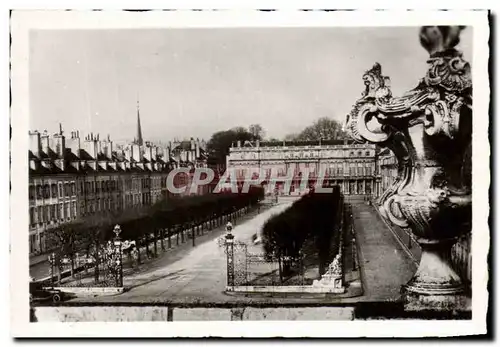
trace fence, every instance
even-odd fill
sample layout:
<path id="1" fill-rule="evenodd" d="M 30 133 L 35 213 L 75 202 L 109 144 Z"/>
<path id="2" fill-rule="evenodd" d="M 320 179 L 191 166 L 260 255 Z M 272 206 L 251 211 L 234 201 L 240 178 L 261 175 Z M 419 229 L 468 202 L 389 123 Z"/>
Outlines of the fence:
<path id="1" fill-rule="evenodd" d="M 289 257 L 272 258 L 266 257 L 262 252 L 253 252 L 249 251 L 249 247 L 246 243 L 240 242 L 226 236 L 224 244 L 226 257 L 227 257 L 227 285 L 232 287 L 235 286 L 267 286 L 290 285 L 304 285 L 305 281 L 304 270 L 304 265 L 302 258 L 296 259 Z"/>
<path id="2" fill-rule="evenodd" d="M 76 254 L 72 257 L 57 258 L 55 253 L 49 256 L 50 276 L 42 279 L 37 279 L 37 282 L 41 282 L 48 286 L 69 287 L 110 287 L 123 286 L 123 277 L 135 272 L 140 271 L 145 260 L 158 257 L 160 253 L 189 242 L 195 247 L 197 237 L 219 227 L 227 222 L 243 216 L 254 209 L 245 207 L 227 214 L 219 216 L 213 219 L 188 226 L 182 225 L 173 226 L 167 229 L 161 229 L 154 233 L 149 234 L 134 242 L 136 247 L 132 248 L 120 247 L 121 256 L 116 256 L 116 248 L 109 248 L 110 243 L 97 245 L 99 251 L 96 252 L 94 247 L 84 254 Z M 124 241 L 123 246 L 128 242 Z M 136 250 L 131 252 L 131 248 Z"/>

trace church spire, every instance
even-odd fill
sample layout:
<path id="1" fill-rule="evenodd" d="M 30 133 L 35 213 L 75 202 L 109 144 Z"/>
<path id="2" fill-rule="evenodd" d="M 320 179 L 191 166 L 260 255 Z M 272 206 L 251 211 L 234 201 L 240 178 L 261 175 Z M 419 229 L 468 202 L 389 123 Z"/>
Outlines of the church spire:
<path id="1" fill-rule="evenodd" d="M 137 133 L 135 141 L 136 143 L 137 144 L 142 146 L 143 144 L 142 132 L 141 127 L 140 118 L 139 101 L 137 98 Z"/>

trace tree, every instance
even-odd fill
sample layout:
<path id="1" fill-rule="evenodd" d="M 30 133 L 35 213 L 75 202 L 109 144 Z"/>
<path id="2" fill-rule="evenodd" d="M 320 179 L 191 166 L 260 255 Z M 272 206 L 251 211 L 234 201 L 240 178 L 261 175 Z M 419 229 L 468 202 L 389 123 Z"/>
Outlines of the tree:
<path id="1" fill-rule="evenodd" d="M 81 231 L 77 223 L 68 223 L 48 230 L 46 234 L 46 241 L 49 247 L 54 250 L 55 260 L 55 266 L 58 270 L 58 283 L 61 279 L 61 271 L 62 261 L 65 257 L 71 261 L 71 266 L 72 276 L 75 268 L 74 258 L 79 246 L 83 241 L 85 237 Z"/>
<path id="2" fill-rule="evenodd" d="M 213 134 L 211 138 L 207 143 L 208 159 L 208 163 L 211 165 L 225 165 L 226 161 L 226 158 L 229 153 L 229 148 L 233 145 L 237 143 L 237 141 L 241 141 L 242 145 L 246 141 L 252 141 L 255 136 L 242 127 L 237 127 L 229 130 L 220 131 Z"/>
<path id="3" fill-rule="evenodd" d="M 292 141 L 297 140 L 297 139 L 299 135 L 300 134 L 293 133 L 291 134 L 289 134 L 284 137 L 284 140 L 287 141 Z"/>
<path id="4" fill-rule="evenodd" d="M 263 127 L 259 124 L 254 124 L 249 126 L 248 132 L 252 134 L 254 138 L 254 140 L 262 140 L 264 136 L 265 133 Z"/>
<path id="5" fill-rule="evenodd" d="M 324 117 L 319 119 L 312 125 L 305 128 L 296 138 L 296 140 L 305 141 L 332 140 L 338 139 L 342 139 L 346 136 L 342 129 L 342 125 L 338 121 Z"/>
<path id="6" fill-rule="evenodd" d="M 272 137 L 267 140 L 269 142 L 281 142 L 283 141 L 277 138 Z"/>

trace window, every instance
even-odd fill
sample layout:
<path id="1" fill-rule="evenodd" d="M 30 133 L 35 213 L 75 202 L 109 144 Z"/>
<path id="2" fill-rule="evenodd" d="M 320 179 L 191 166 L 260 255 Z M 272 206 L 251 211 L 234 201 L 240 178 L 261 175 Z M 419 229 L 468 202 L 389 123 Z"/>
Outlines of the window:
<path id="1" fill-rule="evenodd" d="M 60 204 L 59 205 L 59 217 L 62 221 L 64 219 L 64 215 L 65 215 L 64 211 L 64 207 L 62 203 Z"/>
<path id="2" fill-rule="evenodd" d="M 101 183 L 102 182 L 98 181 L 96 183 L 96 193 L 100 193 L 101 187 Z"/>
<path id="3" fill-rule="evenodd" d="M 57 186 L 54 182 L 51 186 L 51 197 L 53 198 L 57 198 Z"/>
<path id="4" fill-rule="evenodd" d="M 39 223 L 43 223 L 43 215 L 42 206 L 38 206 L 37 209 L 37 215 L 38 221 Z"/>
<path id="5" fill-rule="evenodd" d="M 70 210 L 70 204 L 68 203 L 63 204 L 66 206 L 64 206 L 65 208 L 65 214 L 66 212 L 65 217 L 67 219 L 69 219 L 71 215 Z"/>
<path id="6" fill-rule="evenodd" d="M 42 193 L 42 187 L 41 185 L 37 185 L 36 188 L 36 195 L 37 199 L 42 199 L 43 194 Z"/>
<path id="7" fill-rule="evenodd" d="M 29 187 L 29 199 L 32 200 L 35 198 L 35 186 L 31 185 Z"/>
<path id="8" fill-rule="evenodd" d="M 75 182 L 71 182 L 71 195 L 74 196 L 76 195 L 76 186 Z"/>
<path id="9" fill-rule="evenodd" d="M 93 180 L 91 183 L 91 192 L 94 193 L 95 193 L 95 183 Z"/>
<path id="10" fill-rule="evenodd" d="M 366 151 L 366 156 L 370 156 L 370 151 Z"/>
<path id="11" fill-rule="evenodd" d="M 90 193 L 90 182 L 85 182 L 85 193 Z"/>
<path id="12" fill-rule="evenodd" d="M 30 225 L 32 225 L 36 223 L 35 214 L 35 209 L 34 207 L 30 207 L 29 210 Z"/>
<path id="13" fill-rule="evenodd" d="M 51 220 L 51 221 L 55 219 L 55 215 L 56 205 L 50 205 L 49 214 L 49 220 Z"/>
<path id="14" fill-rule="evenodd" d="M 72 207 L 71 205 L 72 209 L 72 217 L 75 218 L 76 218 L 77 214 L 77 211 L 76 202 L 73 202 L 71 203 Z"/>

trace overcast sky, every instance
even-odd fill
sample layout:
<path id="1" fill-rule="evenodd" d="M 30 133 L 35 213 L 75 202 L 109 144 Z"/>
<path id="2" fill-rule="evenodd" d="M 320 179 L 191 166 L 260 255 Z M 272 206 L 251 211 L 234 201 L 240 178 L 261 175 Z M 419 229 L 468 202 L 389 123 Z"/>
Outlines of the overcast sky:
<path id="1" fill-rule="evenodd" d="M 215 131 L 258 123 L 265 129 L 267 137 L 282 137 L 287 134 L 299 131 L 321 117 L 330 117 L 341 122 L 363 90 L 362 73 L 378 61 L 382 66 L 383 74 L 390 76 L 394 95 L 398 95 L 414 86 L 425 73 L 427 53 L 419 44 L 418 28 L 307 28 L 233 29 L 82 30 L 32 31 L 30 37 L 30 130 L 56 132 L 61 121 L 66 134 L 75 129 L 84 134 L 92 131 L 119 141 L 130 140 L 135 136 L 137 97 L 140 101 L 142 129 L 145 140 L 168 141 L 177 138 L 198 137 L 208 139 Z M 467 59 L 471 60 L 472 44 L 472 28 L 463 32 L 461 46 Z"/>

